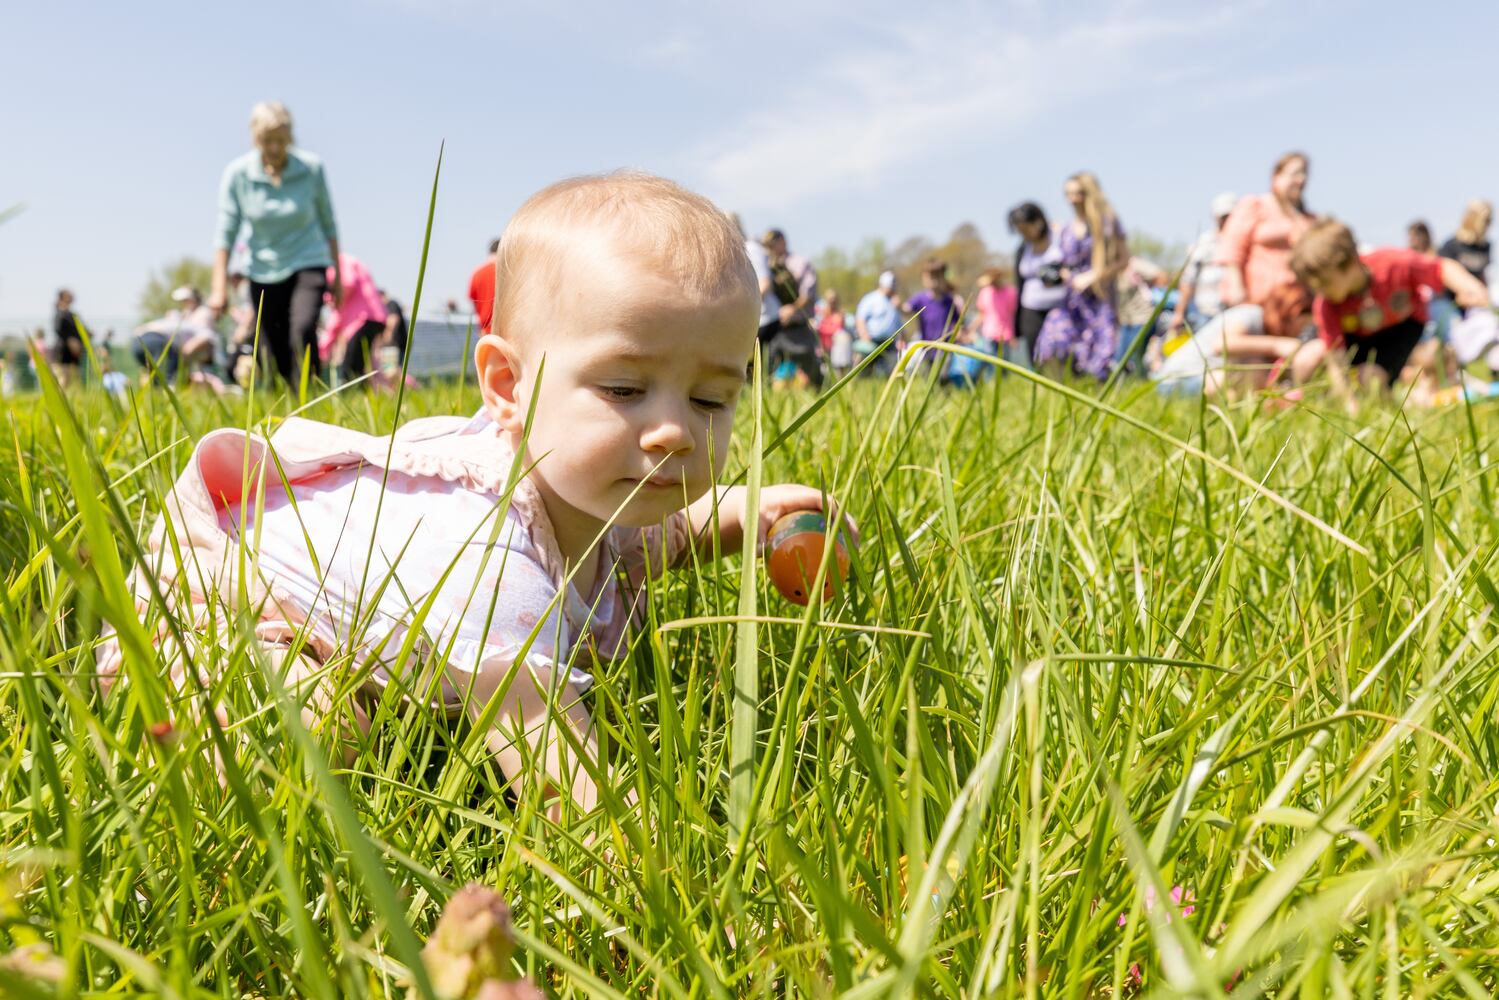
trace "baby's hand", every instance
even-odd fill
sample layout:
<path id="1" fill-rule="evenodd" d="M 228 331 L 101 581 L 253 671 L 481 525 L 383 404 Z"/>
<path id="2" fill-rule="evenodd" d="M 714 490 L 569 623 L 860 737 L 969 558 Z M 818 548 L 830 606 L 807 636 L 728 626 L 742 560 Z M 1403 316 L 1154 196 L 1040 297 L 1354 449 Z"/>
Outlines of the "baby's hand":
<path id="1" fill-rule="evenodd" d="M 705 543 L 708 530 L 716 521 L 718 532 L 718 549 L 721 554 L 736 552 L 742 545 L 747 523 L 746 487 L 732 486 L 708 493 L 690 506 L 685 513 L 689 537 L 696 539 L 699 553 L 710 554 L 713 548 Z M 824 510 L 823 495 L 818 489 L 796 484 L 781 484 L 762 487 L 755 531 L 757 551 L 763 551 L 771 526 L 783 516 L 799 511 L 820 511 Z M 850 517 L 843 515 L 848 540 L 856 544 L 859 538 L 856 524 Z M 835 514 L 840 513 L 834 500 L 831 504 Z"/>
<path id="2" fill-rule="evenodd" d="M 763 549 L 768 537 L 770 527 L 783 516 L 802 510 L 824 511 L 823 494 L 820 490 L 798 484 L 780 484 L 761 488 L 757 529 L 757 549 Z M 841 516 L 853 543 L 857 544 L 859 539 L 857 526 L 852 518 L 845 514 Z M 835 499 L 829 497 L 832 516 L 838 516 L 839 507 Z"/>

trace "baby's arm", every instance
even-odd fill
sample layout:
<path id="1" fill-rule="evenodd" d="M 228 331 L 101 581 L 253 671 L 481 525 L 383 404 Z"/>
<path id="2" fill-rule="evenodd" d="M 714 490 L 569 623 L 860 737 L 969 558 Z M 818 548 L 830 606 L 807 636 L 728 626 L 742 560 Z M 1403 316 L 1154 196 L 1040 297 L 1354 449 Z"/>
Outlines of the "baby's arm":
<path id="1" fill-rule="evenodd" d="M 491 709 L 489 703 L 496 692 L 503 692 L 486 731 L 486 745 L 517 796 L 523 795 L 530 775 L 542 782 L 541 801 L 548 803 L 547 816 L 554 822 L 559 822 L 564 800 L 570 798 L 581 815 L 598 803 L 598 789 L 584 761 L 602 766 L 595 729 L 577 688 L 567 681 L 555 681 L 546 673 L 534 671 L 525 663 L 496 656 L 482 664 L 465 704 L 470 718 L 479 723 Z"/>
<path id="2" fill-rule="evenodd" d="M 688 565 L 694 556 L 705 559 L 715 558 L 715 494 L 718 556 L 735 553 L 742 549 L 747 489 L 739 486 L 721 486 L 667 519 L 663 532 L 653 528 L 635 535 L 632 543 L 620 551 L 623 567 L 631 583 L 638 584 L 647 576 L 659 576 L 663 570 Z M 802 510 L 823 511 L 823 493 L 816 489 L 798 484 L 781 484 L 762 487 L 756 529 L 757 541 L 763 547 L 770 526 L 787 514 Z M 857 542 L 857 526 L 845 516 L 850 534 Z"/>
<path id="3" fill-rule="evenodd" d="M 820 511 L 824 509 L 824 495 L 820 490 L 799 484 L 779 484 L 761 488 L 756 533 L 759 544 L 764 545 L 771 524 L 787 514 L 803 510 Z M 742 547 L 745 524 L 747 490 L 742 486 L 717 488 L 718 545 L 721 553 L 737 552 Z M 711 492 L 691 505 L 684 513 L 689 537 L 693 539 L 698 553 L 711 558 L 713 550 L 712 534 L 715 500 L 715 493 Z M 687 560 L 688 552 L 684 549 L 674 561 L 678 566 Z"/>

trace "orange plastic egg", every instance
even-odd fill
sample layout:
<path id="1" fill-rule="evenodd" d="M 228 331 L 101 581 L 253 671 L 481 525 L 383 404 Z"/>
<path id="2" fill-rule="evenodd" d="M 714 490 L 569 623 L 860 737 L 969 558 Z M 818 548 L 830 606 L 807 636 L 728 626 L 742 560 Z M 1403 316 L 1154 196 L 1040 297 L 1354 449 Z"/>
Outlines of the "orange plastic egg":
<path id="1" fill-rule="evenodd" d="M 770 528 L 766 550 L 768 574 L 772 583 L 785 599 L 797 605 L 806 605 L 825 550 L 827 521 L 821 513 L 810 511 L 798 511 L 778 519 Z M 847 550 L 841 538 L 835 538 L 835 553 L 824 577 L 823 600 L 831 599 L 839 584 L 847 577 L 849 562 Z"/>

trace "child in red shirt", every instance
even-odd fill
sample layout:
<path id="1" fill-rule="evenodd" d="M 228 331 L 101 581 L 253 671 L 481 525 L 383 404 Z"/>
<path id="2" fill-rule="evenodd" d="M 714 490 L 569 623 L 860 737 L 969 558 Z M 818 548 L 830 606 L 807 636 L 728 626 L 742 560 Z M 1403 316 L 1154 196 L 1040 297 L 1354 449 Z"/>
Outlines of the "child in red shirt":
<path id="1" fill-rule="evenodd" d="M 1319 339 L 1307 345 L 1293 360 L 1292 372 L 1298 382 L 1307 380 L 1326 359 L 1335 389 L 1346 393 L 1345 366 L 1376 372 L 1390 386 L 1400 377 L 1421 337 L 1427 318 L 1427 293 L 1449 289 L 1462 306 L 1487 306 L 1490 298 L 1484 286 L 1455 261 L 1430 257 L 1409 249 L 1383 248 L 1360 255 L 1352 232 L 1336 219 L 1326 218 L 1314 223 L 1292 249 L 1291 266 L 1297 277 L 1318 296 L 1314 307 Z"/>

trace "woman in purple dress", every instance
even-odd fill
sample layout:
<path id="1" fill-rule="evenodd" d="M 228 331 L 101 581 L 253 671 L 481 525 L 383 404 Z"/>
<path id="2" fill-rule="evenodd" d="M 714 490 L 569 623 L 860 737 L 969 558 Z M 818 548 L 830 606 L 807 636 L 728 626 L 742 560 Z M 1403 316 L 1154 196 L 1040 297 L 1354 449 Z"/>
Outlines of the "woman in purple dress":
<path id="1" fill-rule="evenodd" d="M 1068 179 L 1063 190 L 1077 217 L 1059 230 L 1058 241 L 1067 288 L 1066 299 L 1048 313 L 1036 340 L 1034 362 L 1051 368 L 1053 373 L 1069 360 L 1074 371 L 1103 379 L 1109 374 L 1114 362 L 1118 337 L 1118 326 L 1114 303 L 1114 280 L 1128 262 L 1124 230 L 1093 174 L 1081 171 Z"/>

